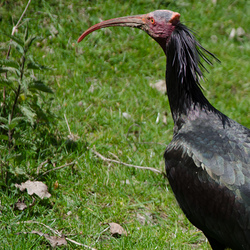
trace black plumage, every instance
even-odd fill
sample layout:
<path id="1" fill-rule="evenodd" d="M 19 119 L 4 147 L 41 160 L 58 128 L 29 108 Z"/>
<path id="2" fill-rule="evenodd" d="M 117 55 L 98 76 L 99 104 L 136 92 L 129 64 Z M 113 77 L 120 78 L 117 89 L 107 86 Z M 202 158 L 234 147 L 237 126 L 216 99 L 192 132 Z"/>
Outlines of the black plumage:
<path id="1" fill-rule="evenodd" d="M 237 250 L 250 249 L 250 130 L 234 121 L 213 107 L 205 97 L 201 90 L 200 81 L 203 77 L 202 69 L 206 69 L 200 61 L 201 57 L 205 62 L 210 63 L 207 57 L 211 56 L 215 58 L 210 52 L 206 50 L 198 43 L 190 30 L 179 21 L 180 14 L 167 10 L 158 10 L 148 14 L 128 17 L 124 17 L 107 20 L 93 26 L 83 33 L 78 40 L 78 43 L 87 35 L 93 31 L 104 27 L 115 26 L 126 26 L 139 28 L 145 31 L 159 43 L 167 57 L 166 83 L 168 96 L 174 124 L 174 132 L 173 139 L 167 147 L 164 153 L 167 177 L 178 202 L 188 219 L 205 234 L 214 250 L 219 249 L 231 248 Z"/>
<path id="2" fill-rule="evenodd" d="M 209 53 L 201 47 L 192 34 L 185 26 L 179 23 L 173 32 L 167 45 L 167 68 L 166 81 L 170 105 L 175 125 L 173 139 L 167 147 L 164 155 L 168 179 L 180 206 L 190 221 L 204 232 L 213 249 L 223 249 L 227 247 L 234 249 L 250 249 L 250 134 L 250 130 L 229 118 L 214 108 L 203 95 L 199 85 L 199 79 L 202 78 L 200 56 L 206 59 L 202 52 Z"/>

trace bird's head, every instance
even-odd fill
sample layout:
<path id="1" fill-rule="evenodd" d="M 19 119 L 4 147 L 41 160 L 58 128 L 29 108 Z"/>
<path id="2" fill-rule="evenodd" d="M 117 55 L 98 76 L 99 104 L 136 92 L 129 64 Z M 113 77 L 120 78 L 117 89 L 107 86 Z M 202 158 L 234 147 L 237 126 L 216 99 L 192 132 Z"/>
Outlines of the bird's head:
<path id="1" fill-rule="evenodd" d="M 167 10 L 157 10 L 147 14 L 141 15 L 129 16 L 116 18 L 104 21 L 97 24 L 91 27 L 84 32 L 78 39 L 78 43 L 82 41 L 87 35 L 96 30 L 107 27 L 116 26 L 121 26 L 139 28 L 145 31 L 161 45 L 164 49 L 167 41 L 175 27 L 179 23 L 180 13 L 174 12 Z"/>

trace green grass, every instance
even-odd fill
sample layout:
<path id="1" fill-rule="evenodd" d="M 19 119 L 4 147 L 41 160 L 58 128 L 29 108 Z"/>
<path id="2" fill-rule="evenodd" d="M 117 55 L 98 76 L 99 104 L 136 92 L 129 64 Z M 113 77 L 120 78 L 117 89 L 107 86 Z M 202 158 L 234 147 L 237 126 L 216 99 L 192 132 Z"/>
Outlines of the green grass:
<path id="1" fill-rule="evenodd" d="M 166 59 L 160 47 L 141 30 L 115 27 L 94 32 L 78 45 L 76 41 L 80 34 L 90 26 L 102 20 L 122 16 L 147 13 L 156 9 L 170 9 L 181 13 L 181 20 L 198 33 L 201 44 L 219 58 L 221 62 L 208 67 L 210 74 L 206 74 L 206 80 L 203 84 L 206 96 L 215 107 L 230 117 L 249 128 L 250 122 L 249 105 L 250 53 L 250 7 L 248 1 L 241 0 L 219 1 L 214 5 L 211 0 L 199 1 L 194 0 L 180 1 L 111 1 L 96 1 L 32 1 L 25 17 L 33 18 L 30 22 L 30 32 L 45 37 L 44 42 L 35 46 L 33 53 L 41 63 L 55 68 L 45 75 L 55 93 L 51 112 L 57 116 L 57 126 L 50 131 L 55 135 L 55 144 L 49 137 L 45 141 L 44 149 L 37 155 L 27 153 L 25 158 L 14 167 L 25 168 L 29 175 L 11 176 L 6 187 L 0 191 L 0 249 L 48 249 L 49 243 L 44 238 L 35 234 L 20 233 L 35 230 L 54 235 L 49 229 L 39 224 L 21 222 L 33 220 L 44 224 L 81 243 L 100 249 L 211 249 L 202 233 L 189 223 L 178 206 L 168 183 L 163 177 L 150 172 L 105 162 L 95 156 L 90 149 L 94 149 L 108 158 L 115 159 L 114 154 L 122 161 L 130 164 L 154 167 L 164 171 L 163 153 L 165 145 L 171 141 L 173 125 L 167 97 L 149 86 L 160 79 L 164 79 Z M 56 168 L 76 160 L 76 165 L 53 171 L 37 179 L 47 184 L 51 195 L 49 199 L 40 200 L 37 196 L 34 206 L 22 211 L 14 210 L 14 204 L 21 198 L 28 204 L 33 200 L 26 192 L 22 193 L 16 189 L 14 185 L 30 178 L 37 178 L 36 171 L 39 165 L 49 158 Z M 1 29 L 11 35 L 12 24 L 17 22 L 27 1 L 0 1 L 0 15 Z M 123 226 L 129 235 L 116 238 L 111 236 L 109 230 L 104 231 L 110 222 L 116 222 Z M 229 36 L 231 29 L 241 27 L 247 32 L 243 38 L 230 40 Z M 68 139 L 69 132 L 64 117 L 65 113 L 72 133 L 80 137 L 72 143 Z M 138 214 L 149 218 L 144 225 L 138 220 Z M 52 164 L 46 164 L 39 172 L 44 172 L 52 168 Z M 69 242 L 65 249 L 74 249 L 79 246 Z M 132 116 L 128 119 L 123 117 L 124 111 Z M 167 124 L 163 123 L 163 115 L 167 113 Z M 2 42 L 7 42 L 7 37 L 0 35 Z M 52 26 L 57 30 L 58 34 L 53 33 Z M 155 123 L 159 113 L 160 121 Z M 60 185 L 55 188 L 56 181 Z"/>

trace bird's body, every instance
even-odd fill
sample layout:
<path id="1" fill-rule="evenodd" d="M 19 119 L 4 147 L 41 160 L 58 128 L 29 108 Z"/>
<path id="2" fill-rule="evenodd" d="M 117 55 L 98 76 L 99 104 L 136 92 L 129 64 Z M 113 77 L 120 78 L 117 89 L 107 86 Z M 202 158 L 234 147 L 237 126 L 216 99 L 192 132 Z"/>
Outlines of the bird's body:
<path id="1" fill-rule="evenodd" d="M 177 24 L 171 36 L 167 46 L 167 68 L 166 81 L 171 110 L 175 125 L 173 139 L 167 147 L 164 155 L 168 180 L 180 206 L 188 218 L 194 225 L 202 230 L 207 237 L 213 249 L 222 249 L 229 247 L 236 249 L 250 249 L 250 130 L 232 120 L 214 108 L 204 96 L 199 86 L 199 79 L 202 75 L 199 67 L 199 54 L 206 59 L 202 53 L 202 49 L 188 29 L 181 24 Z M 181 56 L 183 59 L 173 59 Z"/>
<path id="2" fill-rule="evenodd" d="M 235 122 L 229 119 L 227 124 L 223 125 L 219 117 L 213 113 L 207 114 L 200 114 L 197 118 L 192 120 L 188 120 L 175 134 L 173 139 L 165 151 L 165 160 L 167 176 L 173 191 L 180 206 L 190 221 L 197 227 L 202 230 L 208 239 L 213 249 L 224 249 L 227 247 L 234 249 L 250 249 L 250 220 L 249 169 L 249 150 L 246 152 L 249 145 L 249 131 Z M 241 138 L 242 142 L 240 147 L 238 138 Z"/>
<path id="3" fill-rule="evenodd" d="M 136 27 L 144 30 L 160 44 L 167 57 L 166 85 L 171 111 L 175 126 L 173 139 L 167 147 L 164 155 L 167 175 L 170 184 L 180 206 L 189 220 L 205 234 L 214 250 L 224 249 L 228 247 L 236 250 L 250 249 L 250 130 L 227 117 L 211 105 L 202 93 L 199 82 L 202 77 L 202 73 L 200 68 L 204 68 L 200 61 L 200 56 L 209 63 L 209 61 L 204 54 L 213 55 L 204 49 L 195 39 L 191 32 L 179 22 L 180 15 L 174 12 L 161 10 L 163 11 L 155 11 L 145 15 L 119 18 L 108 20 L 94 26 L 86 31 L 77 41 L 80 41 L 91 32 L 97 29 L 110 26 L 125 26 Z"/>

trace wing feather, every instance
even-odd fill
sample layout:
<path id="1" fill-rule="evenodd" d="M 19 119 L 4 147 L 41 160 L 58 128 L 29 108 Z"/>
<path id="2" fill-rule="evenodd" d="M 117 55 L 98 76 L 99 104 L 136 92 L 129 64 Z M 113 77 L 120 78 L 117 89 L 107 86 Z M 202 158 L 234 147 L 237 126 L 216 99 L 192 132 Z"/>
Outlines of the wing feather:
<path id="1" fill-rule="evenodd" d="M 196 123 L 186 123 L 184 127 L 175 135 L 172 141 L 167 147 L 165 155 L 172 150 L 180 150 L 182 153 L 182 158 L 188 155 L 193 161 L 197 168 L 202 168 L 214 180 L 221 185 L 226 187 L 238 194 L 240 198 L 245 197 L 249 197 L 250 202 L 250 133 L 248 129 L 240 125 L 235 122 L 231 124 L 231 126 L 226 128 L 222 126 L 214 126 L 216 129 L 211 126 L 206 125 L 209 121 L 203 121 L 204 124 Z"/>

